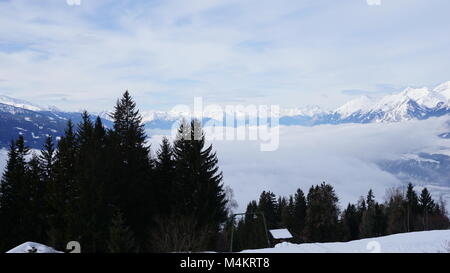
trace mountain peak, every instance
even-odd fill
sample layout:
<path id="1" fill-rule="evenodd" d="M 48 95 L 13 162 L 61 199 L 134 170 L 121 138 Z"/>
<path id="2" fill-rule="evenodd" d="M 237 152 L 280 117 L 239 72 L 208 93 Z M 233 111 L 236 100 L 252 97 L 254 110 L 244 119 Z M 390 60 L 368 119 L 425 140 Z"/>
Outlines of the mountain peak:
<path id="1" fill-rule="evenodd" d="M 450 81 L 448 81 L 444 83 L 439 85 L 433 89 L 433 91 L 438 93 L 443 96 L 448 100 L 450 100 Z"/>
<path id="2" fill-rule="evenodd" d="M 335 110 L 336 113 L 340 114 L 342 118 L 346 118 L 351 115 L 358 112 L 365 112 L 369 111 L 374 103 L 373 99 L 367 96 L 362 96 L 358 98 L 350 101 L 346 103 L 340 107 Z"/>
<path id="3" fill-rule="evenodd" d="M 44 111 L 44 108 L 41 107 L 37 105 L 31 103 L 27 101 L 9 97 L 10 96 L 0 95 L 0 103 L 2 104 L 9 105 L 15 107 L 33 111 Z"/>

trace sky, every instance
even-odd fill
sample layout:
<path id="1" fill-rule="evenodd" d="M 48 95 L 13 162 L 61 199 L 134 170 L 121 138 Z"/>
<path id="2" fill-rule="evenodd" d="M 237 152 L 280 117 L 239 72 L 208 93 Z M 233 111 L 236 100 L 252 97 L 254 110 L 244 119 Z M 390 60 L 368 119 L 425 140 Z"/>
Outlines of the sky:
<path id="1" fill-rule="evenodd" d="M 435 86 L 450 79 L 450 15 L 450 1 L 445 0 L 231 0 L 40 0 L 0 0 L 0 94 L 31 101 L 43 105 L 54 105 L 62 109 L 99 111 L 111 109 L 117 99 L 125 90 L 129 90 L 143 110 L 169 110 L 176 104 L 192 104 L 195 97 L 203 97 L 206 104 L 276 104 L 282 107 L 300 107 L 308 105 L 319 105 L 327 109 L 333 109 L 353 98 L 364 94 L 379 95 L 399 91 L 406 87 Z"/>

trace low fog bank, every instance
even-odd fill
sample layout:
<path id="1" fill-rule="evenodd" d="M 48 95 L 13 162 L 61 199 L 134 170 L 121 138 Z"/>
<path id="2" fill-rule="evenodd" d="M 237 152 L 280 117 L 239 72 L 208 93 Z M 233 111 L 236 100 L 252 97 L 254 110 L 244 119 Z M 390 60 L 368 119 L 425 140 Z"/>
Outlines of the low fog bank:
<path id="1" fill-rule="evenodd" d="M 446 118 L 434 118 L 423 121 L 412 121 L 397 123 L 386 123 L 327 125 L 312 127 L 290 126 L 280 127 L 279 149 L 271 152 L 261 152 L 259 141 L 217 140 L 211 140 L 218 155 L 220 167 L 224 174 L 224 182 L 234 190 L 234 197 L 239 205 L 239 211 L 243 211 L 250 200 L 257 199 L 263 190 L 269 190 L 278 195 L 286 195 L 293 194 L 297 188 L 302 188 L 306 193 L 311 185 L 320 184 L 323 180 L 333 185 L 340 199 L 341 208 L 349 202 L 354 202 L 362 195 L 366 195 L 367 191 L 372 188 L 378 200 L 383 201 L 387 189 L 404 185 L 395 176 L 380 169 L 377 165 L 378 161 L 398 158 L 405 153 L 417 152 L 434 147 L 443 143 L 437 135 L 447 130 Z M 158 148 L 162 137 L 161 131 L 157 133 L 150 131 L 153 152 Z M 171 135 L 167 130 L 166 135 Z"/>

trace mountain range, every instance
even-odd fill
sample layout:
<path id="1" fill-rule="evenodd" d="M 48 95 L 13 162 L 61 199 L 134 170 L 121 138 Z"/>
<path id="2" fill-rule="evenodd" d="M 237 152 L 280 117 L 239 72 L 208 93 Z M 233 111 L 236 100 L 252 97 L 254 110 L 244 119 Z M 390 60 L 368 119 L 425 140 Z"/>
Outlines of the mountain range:
<path id="1" fill-rule="evenodd" d="M 291 126 L 289 125 L 312 126 L 326 124 L 359 123 L 384 122 L 397 122 L 416 119 L 422 120 L 432 117 L 439 117 L 450 113 L 450 81 L 442 84 L 434 88 L 407 88 L 400 93 L 392 94 L 379 98 L 373 98 L 365 96 L 352 100 L 332 111 L 323 110 L 318 106 L 309 106 L 304 108 L 282 109 L 277 113 L 272 113 L 272 115 L 278 117 L 280 125 Z M 169 129 L 173 122 L 188 114 L 187 113 L 175 112 L 150 111 L 148 112 L 143 112 L 144 118 L 147 128 L 152 129 Z M 207 120 L 216 120 L 221 122 L 230 116 L 226 113 L 223 117 L 214 112 L 204 112 L 203 117 Z M 245 113 L 236 113 L 233 118 L 237 120 L 245 118 Z"/>
<path id="2" fill-rule="evenodd" d="M 332 111 L 326 111 L 317 106 L 309 106 L 304 108 L 282 109 L 277 113 L 271 113 L 275 117 L 279 117 L 279 125 L 290 126 L 294 125 L 307 126 L 312 126 L 324 124 L 397 122 L 416 119 L 422 120 L 432 117 L 439 117 L 450 113 L 450 81 L 433 88 L 407 88 L 400 93 L 392 94 L 377 99 L 364 96 L 350 101 Z M 23 134 L 31 147 L 40 148 L 47 135 L 57 136 L 62 134 L 69 119 L 76 123 L 80 120 L 81 116 L 80 112 L 67 112 L 54 107 L 44 107 L 25 101 L 5 96 L 0 96 L 0 148 L 5 147 L 19 134 Z M 182 117 L 186 117 L 189 113 L 173 111 L 142 111 L 143 121 L 147 129 L 169 129 Z M 225 125 L 222 119 L 234 121 L 231 126 L 236 126 L 241 121 L 247 122 L 248 118 L 244 112 L 229 113 L 211 112 L 203 112 L 203 123 L 208 124 L 218 124 Z M 107 111 L 98 114 L 108 128 L 112 124 Z M 443 133 L 440 137 L 449 138 L 450 133 Z"/>

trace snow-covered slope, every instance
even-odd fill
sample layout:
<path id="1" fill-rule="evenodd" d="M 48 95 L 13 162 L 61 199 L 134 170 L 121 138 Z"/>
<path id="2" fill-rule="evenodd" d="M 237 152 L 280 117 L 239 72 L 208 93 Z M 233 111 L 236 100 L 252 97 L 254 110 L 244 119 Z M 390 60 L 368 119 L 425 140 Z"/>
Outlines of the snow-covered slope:
<path id="1" fill-rule="evenodd" d="M 314 243 L 300 244 L 282 243 L 277 245 L 273 248 L 250 250 L 243 251 L 243 253 L 450 253 L 450 230 L 440 230 L 438 231 L 427 231 L 406 233 L 374 238 L 365 239 L 341 243 Z"/>
<path id="2" fill-rule="evenodd" d="M 17 99 L 2 95 L 0 95 L 0 104 L 10 105 L 11 106 L 28 110 L 35 111 L 44 111 L 49 109 L 44 109 L 44 108 L 31 103 L 23 100 Z"/>
<path id="3" fill-rule="evenodd" d="M 6 252 L 7 253 L 63 253 L 48 246 L 33 242 L 26 242 Z"/>
<path id="4" fill-rule="evenodd" d="M 361 114 L 363 113 L 367 113 L 370 109 L 373 104 L 374 104 L 374 100 L 370 98 L 367 96 L 362 96 L 362 97 L 352 100 L 343 105 L 335 110 L 335 113 L 339 114 L 342 118 L 347 118 L 352 115 L 359 113 Z"/>

